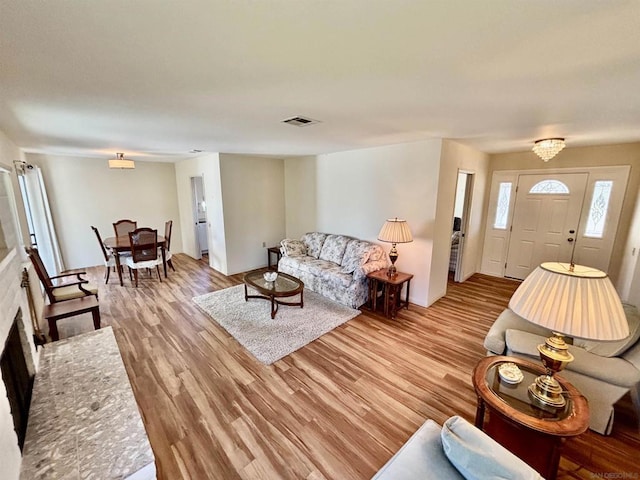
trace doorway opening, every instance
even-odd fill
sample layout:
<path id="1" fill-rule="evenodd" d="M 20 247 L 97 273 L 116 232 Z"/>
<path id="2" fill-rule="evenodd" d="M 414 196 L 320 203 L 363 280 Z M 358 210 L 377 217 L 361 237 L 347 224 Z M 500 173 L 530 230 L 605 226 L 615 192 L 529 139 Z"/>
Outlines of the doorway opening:
<path id="1" fill-rule="evenodd" d="M 452 275 L 455 282 L 462 282 L 465 280 L 463 259 L 464 255 L 464 248 L 468 223 L 473 188 L 474 174 L 471 172 L 459 171 L 457 181 L 454 210 L 449 268 L 450 275 Z"/>
<path id="2" fill-rule="evenodd" d="M 192 207 L 194 227 L 195 247 L 196 258 L 201 259 L 203 255 L 208 255 L 207 211 L 207 208 L 205 200 L 203 176 L 191 177 L 192 197 Z"/>

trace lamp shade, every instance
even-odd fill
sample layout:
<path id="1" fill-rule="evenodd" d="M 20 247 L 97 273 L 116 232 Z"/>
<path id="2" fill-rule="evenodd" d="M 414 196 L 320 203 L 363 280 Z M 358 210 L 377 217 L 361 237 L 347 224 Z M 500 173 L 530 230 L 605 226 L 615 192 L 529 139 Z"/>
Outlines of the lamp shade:
<path id="1" fill-rule="evenodd" d="M 406 221 L 396 218 L 394 219 L 388 219 L 382 227 L 378 235 L 378 240 L 390 243 L 407 243 L 413 241 L 412 234 Z"/>
<path id="2" fill-rule="evenodd" d="M 529 321 L 553 331 L 569 336 L 595 340 L 608 341 L 623 339 L 629 335 L 629 329 L 620 298 L 606 273 L 590 267 L 560 263 L 550 262 L 541 264 L 523 281 L 510 300 L 509 308 L 517 314 Z"/>

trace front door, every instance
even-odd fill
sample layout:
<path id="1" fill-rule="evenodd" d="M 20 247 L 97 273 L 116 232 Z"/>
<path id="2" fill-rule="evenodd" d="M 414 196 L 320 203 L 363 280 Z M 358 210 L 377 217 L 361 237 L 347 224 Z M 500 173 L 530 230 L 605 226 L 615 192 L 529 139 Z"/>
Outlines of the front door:
<path id="1" fill-rule="evenodd" d="M 570 263 L 577 235 L 588 177 L 588 173 L 552 174 L 527 174 L 519 175 L 505 272 L 505 276 L 519 279 L 523 279 L 535 268 L 542 263 L 552 261 Z"/>

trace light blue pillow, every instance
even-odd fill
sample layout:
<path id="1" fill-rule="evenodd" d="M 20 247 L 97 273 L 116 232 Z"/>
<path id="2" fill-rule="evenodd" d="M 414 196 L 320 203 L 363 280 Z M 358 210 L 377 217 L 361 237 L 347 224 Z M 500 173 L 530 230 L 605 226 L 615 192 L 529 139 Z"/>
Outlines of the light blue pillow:
<path id="1" fill-rule="evenodd" d="M 453 416 L 445 422 L 441 431 L 441 438 L 444 452 L 449 460 L 467 480 L 509 480 L 513 479 L 526 480 L 544 480 L 539 473 L 519 458 L 481 431 L 459 416 Z"/>

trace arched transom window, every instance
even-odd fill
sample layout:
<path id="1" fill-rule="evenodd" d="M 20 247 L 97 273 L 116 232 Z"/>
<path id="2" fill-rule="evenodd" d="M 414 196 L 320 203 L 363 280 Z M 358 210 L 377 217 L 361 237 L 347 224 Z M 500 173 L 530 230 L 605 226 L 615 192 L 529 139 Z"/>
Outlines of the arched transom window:
<path id="1" fill-rule="evenodd" d="M 537 183 L 530 189 L 529 194 L 568 194 L 570 193 L 569 189 L 566 184 L 560 181 L 556 180 L 544 180 Z"/>

